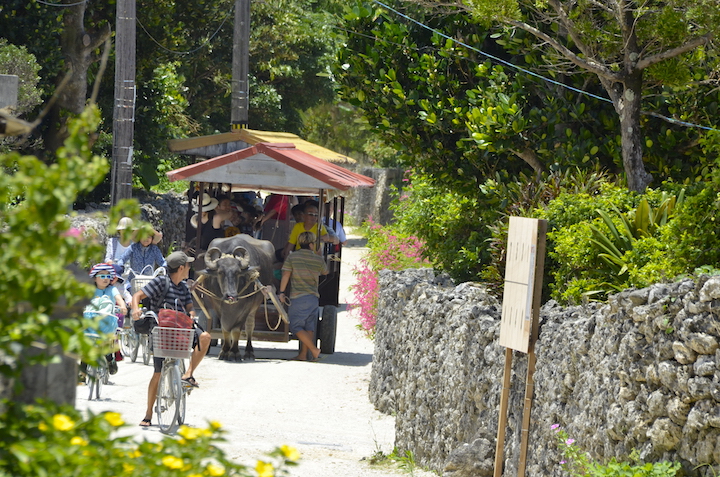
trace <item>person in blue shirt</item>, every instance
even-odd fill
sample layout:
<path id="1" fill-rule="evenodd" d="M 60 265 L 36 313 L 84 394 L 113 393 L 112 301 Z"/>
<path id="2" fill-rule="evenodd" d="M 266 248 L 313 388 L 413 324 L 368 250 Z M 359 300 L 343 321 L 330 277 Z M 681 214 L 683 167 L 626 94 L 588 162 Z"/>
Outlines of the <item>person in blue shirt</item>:
<path id="1" fill-rule="evenodd" d="M 129 275 L 130 280 L 136 274 L 147 273 L 147 270 L 143 271 L 148 265 L 152 269 L 151 273 L 157 268 L 162 267 L 166 267 L 167 263 L 161 252 L 160 248 L 152 243 L 153 239 L 152 235 L 142 236 L 138 242 L 132 244 L 123 254 L 117 263 L 125 269 L 129 268 L 134 272 Z"/>

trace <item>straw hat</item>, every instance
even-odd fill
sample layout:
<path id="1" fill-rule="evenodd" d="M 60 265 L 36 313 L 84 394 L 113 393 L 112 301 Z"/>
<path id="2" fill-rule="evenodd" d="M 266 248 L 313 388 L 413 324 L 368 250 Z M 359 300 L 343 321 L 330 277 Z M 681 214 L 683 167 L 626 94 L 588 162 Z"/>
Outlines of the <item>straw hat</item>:
<path id="1" fill-rule="evenodd" d="M 123 230 L 134 227 L 133 226 L 133 220 L 128 217 L 124 217 L 120 219 L 116 228 L 118 230 Z"/>
<path id="2" fill-rule="evenodd" d="M 203 193 L 202 198 L 202 210 L 203 212 L 212 210 L 216 208 L 218 204 L 218 200 L 212 197 L 208 193 Z M 196 212 L 199 208 L 197 203 L 194 203 L 193 207 Z"/>

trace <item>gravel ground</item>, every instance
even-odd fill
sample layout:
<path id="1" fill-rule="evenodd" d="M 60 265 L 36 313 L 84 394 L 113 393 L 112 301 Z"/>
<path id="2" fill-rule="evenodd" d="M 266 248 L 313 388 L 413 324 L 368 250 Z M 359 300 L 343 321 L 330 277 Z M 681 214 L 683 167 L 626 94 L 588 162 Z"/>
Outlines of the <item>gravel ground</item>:
<path id="1" fill-rule="evenodd" d="M 303 362 L 289 361 L 297 352 L 297 342 L 281 343 L 255 342 L 256 361 L 248 363 L 230 363 L 217 360 L 218 348 L 213 348 L 194 374 L 201 386 L 187 398 L 186 424 L 204 427 L 209 420 L 219 421 L 227 432 L 228 443 L 223 444 L 228 455 L 239 462 L 250 464 L 277 445 L 290 444 L 301 452 L 300 465 L 291 470 L 291 475 L 299 477 L 365 477 L 403 474 L 400 470 L 386 466 L 372 466 L 367 460 L 378 451 L 388 454 L 392 451 L 394 439 L 394 417 L 376 412 L 368 399 L 368 385 L 372 364 L 373 344 L 356 329 L 357 320 L 344 309 L 350 293 L 347 289 L 353 281 L 352 268 L 364 250 L 360 237 L 350 235 L 348 246 L 344 247 L 336 351 L 333 355 L 322 355 L 320 362 Z M 152 374 L 152 366 L 144 366 L 141 358 L 134 364 L 128 359 L 119 363 L 119 372 L 110 378 L 111 384 L 104 387 L 102 399 L 98 401 L 87 401 L 88 389 L 82 385 L 78 387 L 76 408 L 98 412 L 108 410 L 120 412 L 127 423 L 139 423 L 144 414 L 148 382 Z M 153 441 L 163 437 L 156 425 L 146 430 L 133 425 L 124 432 Z M 412 475 L 423 477 L 437 474 L 416 470 Z"/>

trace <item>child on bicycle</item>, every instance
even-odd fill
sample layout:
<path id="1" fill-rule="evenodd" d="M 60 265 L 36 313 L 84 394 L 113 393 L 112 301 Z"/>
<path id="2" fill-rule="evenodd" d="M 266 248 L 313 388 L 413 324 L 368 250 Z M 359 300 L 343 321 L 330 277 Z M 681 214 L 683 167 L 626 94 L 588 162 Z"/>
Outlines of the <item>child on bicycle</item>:
<path id="1" fill-rule="evenodd" d="M 101 321 L 100 327 L 102 332 L 114 332 L 117 326 L 117 318 L 115 315 L 115 307 L 123 317 L 126 315 L 128 309 L 125 300 L 117 289 L 111 283 L 116 279 L 115 270 L 111 264 L 101 263 L 93 266 L 88 274 L 93 278 L 96 287 L 94 295 L 90 305 L 86 309 L 86 313 L 99 313 L 107 315 Z M 114 353 L 106 355 L 108 361 L 110 374 L 116 374 L 118 369 Z M 110 315 L 116 318 L 113 320 L 109 319 Z"/>

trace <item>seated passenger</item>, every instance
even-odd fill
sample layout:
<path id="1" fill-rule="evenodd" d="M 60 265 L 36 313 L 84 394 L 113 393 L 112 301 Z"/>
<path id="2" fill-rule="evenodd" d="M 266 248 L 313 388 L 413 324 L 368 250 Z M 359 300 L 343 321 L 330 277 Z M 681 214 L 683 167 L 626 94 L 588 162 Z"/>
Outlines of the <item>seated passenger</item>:
<path id="1" fill-rule="evenodd" d="M 326 227 L 318 223 L 318 209 L 317 204 L 313 201 L 309 201 L 304 204 L 302 216 L 303 221 L 294 225 L 287 243 L 283 251 L 283 259 L 286 259 L 290 252 L 299 249 L 298 238 L 302 232 L 312 232 L 315 236 L 319 235 L 322 242 L 338 243 L 337 237 L 333 238 L 329 235 Z M 316 250 L 315 253 L 321 253 L 321 250 Z"/>

